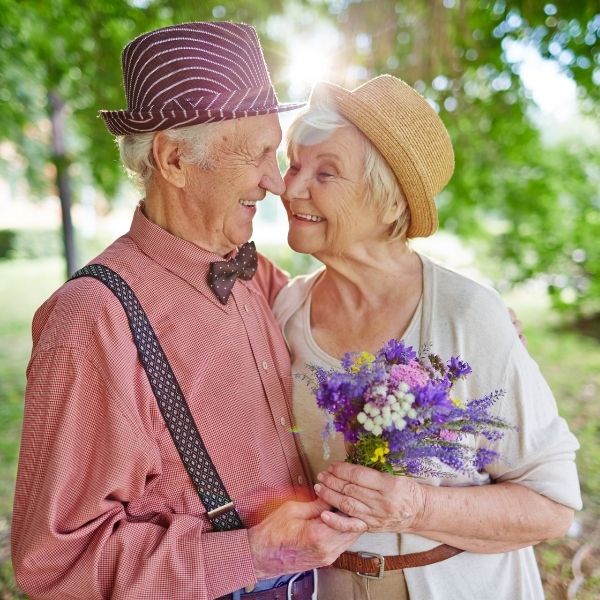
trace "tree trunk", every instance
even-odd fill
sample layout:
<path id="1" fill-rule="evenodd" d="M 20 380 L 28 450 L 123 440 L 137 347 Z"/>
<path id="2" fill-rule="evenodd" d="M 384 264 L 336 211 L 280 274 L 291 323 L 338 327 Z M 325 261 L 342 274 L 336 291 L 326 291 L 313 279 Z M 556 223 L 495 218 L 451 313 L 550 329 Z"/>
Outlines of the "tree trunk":
<path id="1" fill-rule="evenodd" d="M 73 226 L 71 216 L 71 189 L 68 170 L 68 160 L 65 145 L 65 137 L 64 116 L 65 104 L 57 91 L 50 91 L 48 95 L 52 128 L 52 159 L 56 169 L 56 182 L 61 205 L 64 252 L 66 263 L 66 274 L 68 279 L 77 269 L 77 260 Z"/>

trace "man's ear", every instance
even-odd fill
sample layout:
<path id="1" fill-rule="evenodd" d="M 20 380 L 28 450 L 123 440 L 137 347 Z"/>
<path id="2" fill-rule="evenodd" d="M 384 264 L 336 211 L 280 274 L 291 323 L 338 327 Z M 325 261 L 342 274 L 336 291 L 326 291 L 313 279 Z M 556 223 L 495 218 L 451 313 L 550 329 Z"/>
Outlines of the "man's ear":
<path id="1" fill-rule="evenodd" d="M 157 132 L 153 139 L 152 151 L 156 169 L 166 181 L 179 188 L 184 188 L 186 180 L 186 172 L 185 167 L 180 158 L 180 151 L 177 143 L 172 141 L 162 132 Z"/>

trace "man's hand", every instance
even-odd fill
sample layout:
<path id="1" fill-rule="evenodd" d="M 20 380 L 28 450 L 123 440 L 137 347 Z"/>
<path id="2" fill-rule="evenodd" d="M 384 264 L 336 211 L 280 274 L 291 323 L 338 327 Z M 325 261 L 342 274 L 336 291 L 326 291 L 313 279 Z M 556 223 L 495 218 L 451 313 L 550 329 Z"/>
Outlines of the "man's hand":
<path id="1" fill-rule="evenodd" d="M 318 496 L 347 515 L 365 522 L 370 532 L 402 532 L 412 530 L 424 506 L 424 498 L 421 487 L 415 480 L 408 477 L 398 477 L 362 466 L 341 462 L 335 462 L 317 476 L 319 483 L 314 487 Z M 343 515 L 327 511 L 322 514 L 322 520 L 332 527 L 337 528 Z"/>
<path id="2" fill-rule="evenodd" d="M 296 572 L 329 565 L 367 529 L 366 524 L 359 519 L 338 515 L 335 529 L 328 526 L 321 518 L 321 514 L 331 507 L 324 502 L 318 500 L 310 502 L 287 502 L 272 513 L 262 522 L 247 531 L 256 575 L 260 579 Z"/>

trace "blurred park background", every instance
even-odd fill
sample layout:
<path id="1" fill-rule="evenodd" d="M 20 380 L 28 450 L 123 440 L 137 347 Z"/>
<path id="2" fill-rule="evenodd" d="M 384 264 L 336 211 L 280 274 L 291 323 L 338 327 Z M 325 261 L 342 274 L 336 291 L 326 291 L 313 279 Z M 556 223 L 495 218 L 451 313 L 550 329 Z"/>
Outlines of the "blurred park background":
<path id="1" fill-rule="evenodd" d="M 191 20 L 242 20 L 257 27 L 280 100 L 305 99 L 315 79 L 328 79 L 352 88 L 378 73 L 389 72 L 407 81 L 431 102 L 450 131 L 456 151 L 456 174 L 439 199 L 441 232 L 418 247 L 451 266 L 495 286 L 518 311 L 530 341 L 530 349 L 553 388 L 559 407 L 582 444 L 578 459 L 585 506 L 567 537 L 536 547 L 548 599 L 600 599 L 600 6 L 596 0 L 266 0 L 92 0 L 0 1 L 0 600 L 21 598 L 12 578 L 9 548 L 11 506 L 18 451 L 26 366 L 30 350 L 30 323 L 34 310 L 71 273 L 127 229 L 137 197 L 120 167 L 115 144 L 97 116 L 99 108 L 124 108 L 119 54 L 126 41 L 154 27 Z M 275 198 L 260 206 L 254 240 L 292 274 L 315 267 L 311 260 L 290 252 L 285 245 L 286 220 Z"/>

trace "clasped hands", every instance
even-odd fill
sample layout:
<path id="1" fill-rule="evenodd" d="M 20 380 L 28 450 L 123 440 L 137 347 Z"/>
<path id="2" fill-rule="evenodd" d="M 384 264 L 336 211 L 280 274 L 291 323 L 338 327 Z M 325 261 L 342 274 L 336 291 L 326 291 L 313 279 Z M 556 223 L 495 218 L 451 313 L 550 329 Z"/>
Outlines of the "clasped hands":
<path id="1" fill-rule="evenodd" d="M 414 531 L 420 516 L 424 510 L 425 492 L 416 481 L 407 477 L 396 477 L 365 467 L 335 461 L 319 475 L 315 489 L 318 499 L 308 502 L 289 501 L 282 505 L 268 516 L 264 521 L 248 530 L 248 538 L 256 576 L 260 579 L 282 574 L 301 571 L 330 564 L 364 532 L 399 532 Z"/>
<path id="2" fill-rule="evenodd" d="M 324 511 L 320 517 L 327 525 L 338 530 L 344 526 L 344 515 L 361 520 L 366 524 L 369 532 L 404 532 L 417 530 L 416 525 L 424 511 L 425 495 L 423 488 L 414 479 L 383 473 L 367 467 L 341 462 L 333 462 L 327 469 L 318 474 L 315 492 L 320 499 L 340 511 L 343 515 L 332 511 Z"/>

